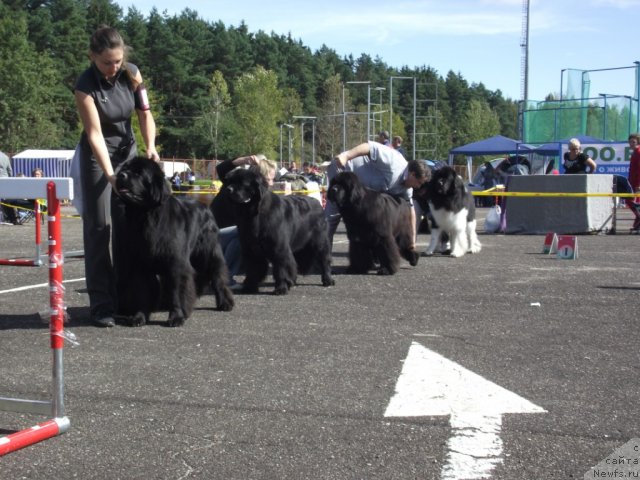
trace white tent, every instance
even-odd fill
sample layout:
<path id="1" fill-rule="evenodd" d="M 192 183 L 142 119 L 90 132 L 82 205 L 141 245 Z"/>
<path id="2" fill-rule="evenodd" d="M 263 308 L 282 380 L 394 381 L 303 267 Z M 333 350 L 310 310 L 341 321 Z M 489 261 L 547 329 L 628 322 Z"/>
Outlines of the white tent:
<path id="1" fill-rule="evenodd" d="M 13 156 L 11 161 L 13 169 L 14 175 L 23 174 L 28 177 L 32 176 L 32 171 L 36 168 L 42 169 L 45 177 L 69 177 L 70 165 L 74 154 L 74 150 L 46 150 L 28 149 Z"/>

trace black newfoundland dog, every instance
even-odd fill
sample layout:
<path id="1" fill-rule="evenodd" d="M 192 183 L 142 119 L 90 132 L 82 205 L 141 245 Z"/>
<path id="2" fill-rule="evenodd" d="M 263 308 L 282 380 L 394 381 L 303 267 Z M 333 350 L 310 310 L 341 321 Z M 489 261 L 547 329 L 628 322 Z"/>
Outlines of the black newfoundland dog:
<path id="1" fill-rule="evenodd" d="M 401 255 L 413 266 L 417 265 L 419 256 L 412 248 L 411 208 L 408 202 L 385 193 L 377 192 L 365 187 L 353 172 L 340 172 L 331 180 L 328 192 L 328 199 L 336 203 L 345 223 L 349 242 L 349 266 L 348 273 L 363 274 L 374 268 L 375 262 L 379 262 L 378 275 L 391 275 L 397 273 Z"/>
<path id="2" fill-rule="evenodd" d="M 128 316 L 132 326 L 141 326 L 147 322 L 152 311 L 162 309 L 169 310 L 168 326 L 181 326 L 192 313 L 196 299 L 202 294 L 206 286 L 210 285 L 215 295 L 218 310 L 229 311 L 234 307 L 233 295 L 226 285 L 227 273 L 221 249 L 217 239 L 218 230 L 212 213 L 207 207 L 199 202 L 172 197 L 170 187 L 161 168 L 157 163 L 141 157 L 137 157 L 122 164 L 116 171 L 116 192 L 125 205 L 127 258 L 130 262 L 128 283 L 131 287 L 125 292 L 118 292 L 118 314 Z"/>
<path id="3" fill-rule="evenodd" d="M 450 256 L 459 257 L 467 253 L 477 253 L 482 249 L 476 233 L 475 203 L 472 195 L 466 188 L 463 180 L 450 166 L 445 166 L 433 171 L 430 181 L 422 185 L 414 195 L 427 201 L 434 221 L 431 232 L 431 238 L 430 243 L 424 253 L 427 257 L 434 254 L 439 244 L 443 233 L 448 235 L 451 243 Z"/>
<path id="4" fill-rule="evenodd" d="M 246 272 L 242 292 L 247 293 L 257 293 L 260 284 L 266 277 L 270 262 L 275 283 L 274 294 L 279 295 L 287 294 L 290 288 L 296 284 L 298 272 L 302 274 L 308 273 L 313 266 L 319 266 L 323 286 L 335 285 L 331 273 L 331 253 L 326 222 L 321 204 L 314 198 L 296 195 L 280 196 L 270 191 L 267 182 L 261 174 L 251 169 L 238 168 L 225 175 L 225 188 L 228 192 L 228 197 L 233 206 Z"/>

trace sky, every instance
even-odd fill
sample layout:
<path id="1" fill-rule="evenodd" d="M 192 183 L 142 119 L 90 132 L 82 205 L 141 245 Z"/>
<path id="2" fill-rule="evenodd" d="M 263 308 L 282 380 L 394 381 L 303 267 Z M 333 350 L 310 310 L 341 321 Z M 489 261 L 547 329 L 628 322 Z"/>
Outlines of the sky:
<path id="1" fill-rule="evenodd" d="M 153 7 L 171 16 L 178 15 L 187 7 L 207 21 L 221 21 L 227 26 L 239 26 L 243 20 L 250 32 L 262 31 L 282 35 L 290 34 L 314 52 L 324 44 L 342 56 L 351 54 L 356 58 L 365 53 L 393 67 L 432 67 L 443 78 L 451 71 L 460 75 L 470 84 L 482 84 L 491 91 L 500 90 L 505 98 L 522 100 L 523 17 L 524 0 L 366 0 L 328 0 L 309 2 L 298 0 L 191 0 L 185 3 L 174 0 L 116 0 L 125 13 L 132 5 L 146 17 Z M 601 94 L 618 95 L 634 95 L 635 74 L 633 67 L 640 58 L 637 29 L 640 0 L 530 0 L 528 55 L 528 100 L 543 100 L 550 92 L 557 95 L 568 82 L 569 70 L 590 70 L 591 98 Z"/>

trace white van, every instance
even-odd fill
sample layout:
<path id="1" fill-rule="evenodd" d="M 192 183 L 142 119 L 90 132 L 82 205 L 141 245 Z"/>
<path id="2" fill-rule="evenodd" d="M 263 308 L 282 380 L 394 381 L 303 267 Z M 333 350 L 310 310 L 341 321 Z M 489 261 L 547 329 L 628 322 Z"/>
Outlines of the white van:
<path id="1" fill-rule="evenodd" d="M 189 166 L 186 162 L 178 161 L 161 161 L 160 164 L 165 174 L 165 176 L 169 178 L 172 177 L 175 172 L 182 173 L 188 173 L 192 171 Z"/>

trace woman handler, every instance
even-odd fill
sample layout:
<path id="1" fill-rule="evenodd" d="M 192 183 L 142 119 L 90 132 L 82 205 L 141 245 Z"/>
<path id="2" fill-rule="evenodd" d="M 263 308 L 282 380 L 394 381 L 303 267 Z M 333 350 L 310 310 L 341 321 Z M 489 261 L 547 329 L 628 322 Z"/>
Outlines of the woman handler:
<path id="1" fill-rule="evenodd" d="M 74 92 L 76 104 L 84 128 L 79 142 L 82 192 L 82 210 L 86 281 L 90 304 L 91 320 L 98 326 L 111 328 L 115 324 L 113 316 L 117 309 L 117 293 L 125 291 L 124 280 L 127 276 L 126 245 L 123 245 L 123 229 L 119 228 L 123 217 L 123 204 L 111 191 L 115 181 L 114 169 L 124 161 L 137 155 L 136 144 L 132 128 L 131 117 L 135 108 L 146 148 L 146 157 L 155 161 L 159 160 L 155 145 L 156 128 L 140 73 L 136 66 L 126 61 L 127 48 L 120 34 L 114 28 L 102 26 L 91 36 L 89 56 L 92 65 L 77 78 Z M 112 235 L 113 263 L 110 256 L 109 244 Z"/>

